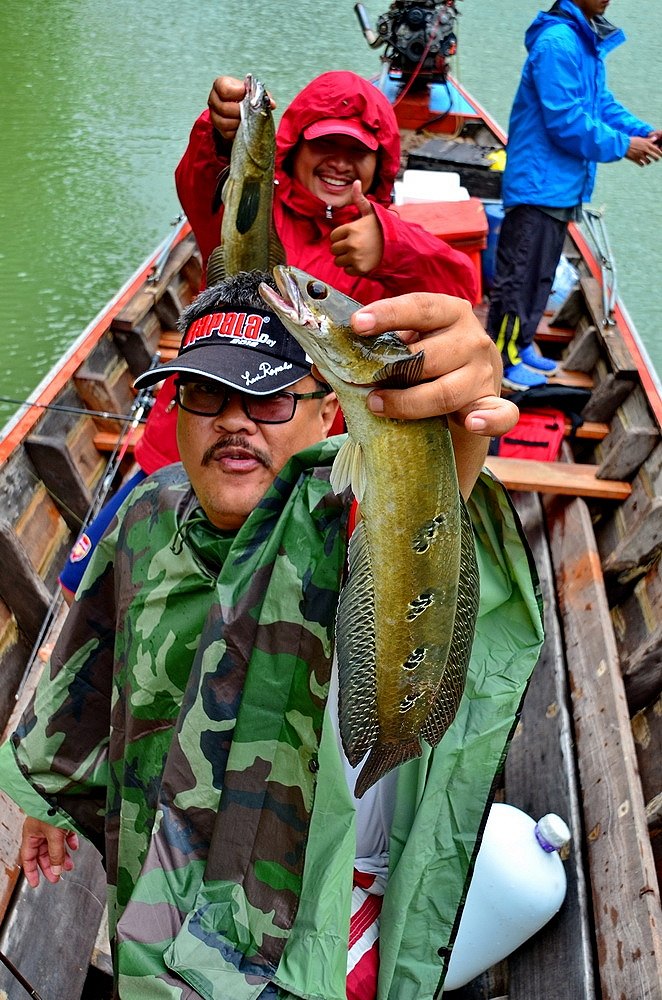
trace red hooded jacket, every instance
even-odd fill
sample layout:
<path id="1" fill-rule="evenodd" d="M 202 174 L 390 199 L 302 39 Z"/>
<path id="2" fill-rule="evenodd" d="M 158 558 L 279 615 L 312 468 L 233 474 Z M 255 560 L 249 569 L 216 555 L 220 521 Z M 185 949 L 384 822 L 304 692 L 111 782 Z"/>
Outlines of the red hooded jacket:
<path id="1" fill-rule="evenodd" d="M 470 258 L 418 226 L 404 221 L 389 209 L 393 185 L 400 166 L 400 135 L 394 111 L 386 97 L 370 82 L 352 72 L 336 71 L 322 74 L 303 89 L 284 112 L 277 132 L 275 172 L 277 181 L 274 197 L 274 223 L 288 261 L 364 304 L 383 298 L 414 291 L 441 292 L 474 301 L 477 280 Z M 384 252 L 380 265 L 367 277 L 352 277 L 336 264 L 330 249 L 330 233 L 336 227 L 359 218 L 359 210 L 353 205 L 331 209 L 291 176 L 287 163 L 306 127 L 322 118 L 358 118 L 379 141 L 377 169 L 372 189 L 366 194 L 374 208 L 384 236 Z M 174 174 L 179 198 L 193 229 L 205 264 L 210 252 L 219 244 L 222 210 L 212 215 L 211 207 L 220 172 L 229 164 L 229 154 L 223 151 L 224 144 L 212 124 L 206 109 L 194 123 L 188 146 Z M 174 433 L 176 413 L 172 405 L 173 388 L 166 383 L 155 404 L 136 452 L 136 459 L 148 473 L 178 458 Z"/>

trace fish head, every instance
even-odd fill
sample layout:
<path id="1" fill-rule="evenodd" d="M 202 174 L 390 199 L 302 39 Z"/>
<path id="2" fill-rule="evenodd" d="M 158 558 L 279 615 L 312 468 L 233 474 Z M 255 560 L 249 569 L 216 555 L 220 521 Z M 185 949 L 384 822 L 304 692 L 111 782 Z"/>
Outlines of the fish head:
<path id="1" fill-rule="evenodd" d="M 275 139 L 275 129 L 271 107 L 271 98 L 263 83 L 251 74 L 247 74 L 244 81 L 245 91 L 244 97 L 240 103 L 240 127 L 238 133 L 245 145 L 249 156 L 258 162 L 260 166 L 267 166 L 272 159 Z"/>
<path id="2" fill-rule="evenodd" d="M 385 333 L 372 337 L 358 336 L 351 327 L 351 316 L 360 307 L 359 303 L 320 280 L 295 267 L 280 265 L 274 268 L 274 275 L 279 293 L 265 285 L 260 285 L 260 292 L 268 307 L 273 310 L 312 360 L 323 379 L 337 391 L 339 382 L 356 385 L 369 386 L 385 383 L 384 370 L 413 356 L 395 333 Z"/>

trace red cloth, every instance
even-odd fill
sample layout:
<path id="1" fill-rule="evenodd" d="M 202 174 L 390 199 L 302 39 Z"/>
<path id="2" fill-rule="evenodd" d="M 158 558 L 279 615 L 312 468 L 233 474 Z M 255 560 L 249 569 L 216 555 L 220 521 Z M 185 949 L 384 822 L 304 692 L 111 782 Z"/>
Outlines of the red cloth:
<path id="1" fill-rule="evenodd" d="M 369 873 L 364 873 L 354 870 L 348 951 L 348 958 L 346 988 L 347 1000 L 376 1000 L 379 966 L 379 923 L 386 878 Z"/>
<path id="2" fill-rule="evenodd" d="M 419 291 L 440 292 L 474 300 L 477 275 L 469 258 L 419 226 L 400 219 L 390 208 L 392 187 L 400 164 L 400 136 L 393 108 L 383 94 L 368 81 L 350 72 L 331 72 L 318 77 L 300 92 L 283 114 L 277 133 L 276 170 L 277 183 L 274 199 L 274 223 L 288 262 L 327 282 L 363 304 L 407 292 Z M 290 176 L 287 162 L 305 128 L 314 121 L 331 117 L 358 117 L 379 141 L 377 175 L 369 196 L 384 233 L 384 256 L 369 278 L 352 277 L 335 265 L 328 236 L 335 227 L 360 217 L 354 205 L 332 210 L 328 219 L 326 205 Z M 198 241 L 204 262 L 219 241 L 222 210 L 212 216 L 211 206 L 219 175 L 229 162 L 206 109 L 194 123 L 188 146 L 174 174 L 179 198 Z M 163 463 L 169 462 L 177 414 L 153 409 L 135 455 L 140 465 L 148 459 L 151 466 L 163 452 Z"/>

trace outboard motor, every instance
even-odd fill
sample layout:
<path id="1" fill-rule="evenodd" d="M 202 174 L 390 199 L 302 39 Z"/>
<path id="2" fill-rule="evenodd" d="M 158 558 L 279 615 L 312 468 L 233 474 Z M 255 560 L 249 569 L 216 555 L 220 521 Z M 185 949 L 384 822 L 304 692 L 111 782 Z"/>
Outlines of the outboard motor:
<path id="1" fill-rule="evenodd" d="M 455 53 L 457 44 L 455 25 L 459 13 L 456 0 L 394 0 L 388 11 L 378 18 L 376 32 L 371 28 L 367 12 L 362 4 L 357 3 L 354 7 L 365 37 L 371 47 L 385 46 L 383 61 L 389 64 L 389 69 L 401 73 L 403 83 L 414 77 L 416 87 L 445 81 L 449 71 L 448 58 Z"/>

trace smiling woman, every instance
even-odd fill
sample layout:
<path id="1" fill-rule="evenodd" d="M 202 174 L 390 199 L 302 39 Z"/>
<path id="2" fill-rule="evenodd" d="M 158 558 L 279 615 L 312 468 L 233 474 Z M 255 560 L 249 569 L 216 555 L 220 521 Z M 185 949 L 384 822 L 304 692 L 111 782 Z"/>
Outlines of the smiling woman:
<path id="1" fill-rule="evenodd" d="M 304 131 L 304 137 L 295 151 L 293 162 L 293 175 L 297 181 L 330 206 L 339 207 L 351 203 L 354 181 L 359 181 L 361 191 L 366 195 L 370 190 L 374 180 L 377 163 L 377 154 L 365 145 L 363 141 L 341 133 L 327 133 L 319 138 L 306 139 L 306 133 L 311 132 L 310 128 Z"/>

